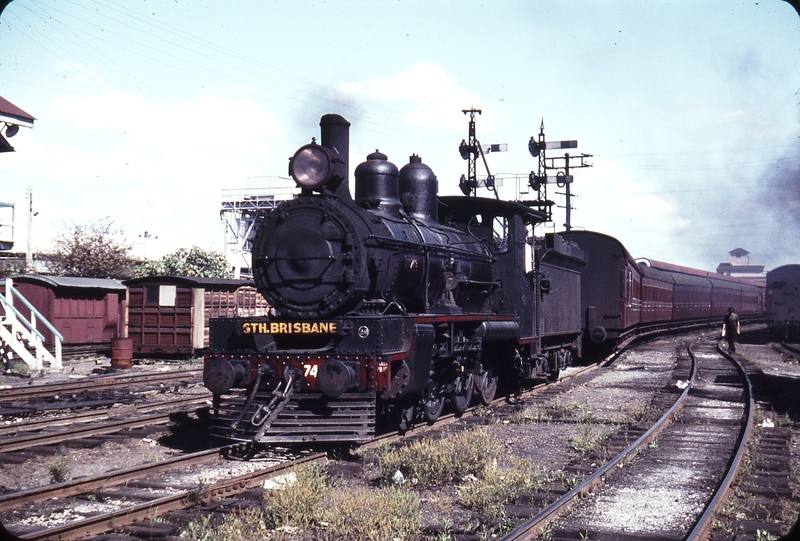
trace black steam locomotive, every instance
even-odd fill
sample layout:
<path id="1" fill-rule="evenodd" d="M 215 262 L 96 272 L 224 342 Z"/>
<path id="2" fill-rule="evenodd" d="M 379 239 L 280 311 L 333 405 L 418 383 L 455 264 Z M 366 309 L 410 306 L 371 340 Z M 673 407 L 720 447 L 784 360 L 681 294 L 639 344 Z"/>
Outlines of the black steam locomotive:
<path id="1" fill-rule="evenodd" d="M 260 217 L 252 248 L 254 283 L 275 310 L 272 317 L 216 319 L 210 323 L 210 346 L 203 383 L 213 394 L 214 433 L 226 439 L 273 443 L 360 442 L 371 438 L 381 420 L 403 430 L 415 422 L 436 420 L 446 408 L 462 413 L 475 398 L 489 404 L 501 381 L 521 385 L 539 378 L 554 378 L 582 352 L 581 270 L 586 264 L 582 249 L 554 234 L 534 238 L 534 226 L 547 220 L 545 214 L 521 203 L 474 197 L 439 197 L 437 177 L 415 154 L 400 170 L 377 151 L 355 168 L 355 199 L 351 196 L 348 177 L 349 123 L 339 115 L 325 115 L 321 121 L 321 140 L 301 147 L 290 161 L 289 171 L 302 193 Z"/>
<path id="2" fill-rule="evenodd" d="M 213 394 L 213 433 L 226 439 L 275 443 L 358 443 L 372 437 L 380 420 L 402 430 L 419 421 L 434 422 L 446 408 L 463 413 L 474 399 L 489 404 L 501 384 L 513 391 L 538 379 L 554 379 L 586 350 L 602 356 L 637 335 L 719 323 L 730 306 L 743 317 L 763 317 L 764 286 L 653 260 L 638 264 L 618 240 L 596 232 L 574 231 L 535 237 L 533 228 L 549 219 L 536 205 L 474 197 L 439 196 L 436 176 L 415 154 L 400 170 L 377 151 L 355 168 L 355 198 L 351 197 L 348 179 L 349 123 L 337 115 L 325 115 L 321 122 L 321 141 L 302 146 L 290 161 L 290 172 L 302 193 L 260 217 L 252 249 L 255 284 L 276 311 L 274 317 L 217 319 L 210 322 L 210 346 L 204 374 L 205 385 Z"/>

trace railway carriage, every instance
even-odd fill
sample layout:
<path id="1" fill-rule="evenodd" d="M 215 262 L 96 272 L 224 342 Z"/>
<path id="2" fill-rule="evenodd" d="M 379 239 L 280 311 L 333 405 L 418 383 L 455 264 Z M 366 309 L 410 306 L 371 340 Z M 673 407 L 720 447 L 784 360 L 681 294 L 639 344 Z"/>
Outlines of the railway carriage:
<path id="1" fill-rule="evenodd" d="M 670 329 L 683 326 L 706 325 L 721 322 L 729 307 L 734 307 L 743 319 L 762 316 L 764 304 L 763 287 L 743 280 L 653 260 L 643 260 L 637 263 L 619 241 L 607 235 L 588 231 L 570 231 L 561 235 L 585 250 L 588 262 L 581 275 L 582 309 L 585 319 L 585 342 L 593 352 L 606 352 L 629 337 L 649 330 Z"/>
<path id="2" fill-rule="evenodd" d="M 582 270 L 580 282 L 581 292 L 581 311 L 586 345 L 620 341 L 642 322 L 642 271 L 625 247 L 616 238 L 596 232 L 574 230 L 560 234 L 564 239 L 577 245 L 585 252 L 587 264 Z"/>
<path id="3" fill-rule="evenodd" d="M 672 320 L 674 316 L 675 296 L 674 279 L 670 274 L 664 271 L 647 266 L 639 265 L 642 278 L 642 309 L 641 324 L 648 324 Z"/>
<path id="4" fill-rule="evenodd" d="M 669 276 L 673 281 L 673 304 L 671 318 L 675 321 L 685 321 L 706 318 L 711 314 L 712 303 L 712 294 L 711 281 L 707 278 L 681 272 L 669 272 Z M 649 266 L 645 268 L 653 268 Z"/>
<path id="5" fill-rule="evenodd" d="M 765 310 L 765 318 L 772 331 L 778 336 L 785 340 L 794 341 L 800 340 L 800 264 L 791 264 L 778 267 L 772 270 L 767 274 Z"/>

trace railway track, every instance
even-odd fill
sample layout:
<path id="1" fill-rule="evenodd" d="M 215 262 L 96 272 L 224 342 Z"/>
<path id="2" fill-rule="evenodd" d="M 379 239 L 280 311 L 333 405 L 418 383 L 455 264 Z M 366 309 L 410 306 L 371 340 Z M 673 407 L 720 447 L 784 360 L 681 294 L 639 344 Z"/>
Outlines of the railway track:
<path id="1" fill-rule="evenodd" d="M 81 539 L 87 536 L 96 535 L 150 518 L 156 513 L 160 514 L 187 508 L 197 504 L 198 486 L 182 486 L 180 481 L 162 482 L 156 476 L 201 465 L 206 469 L 219 458 L 247 452 L 247 445 L 238 445 L 215 448 L 81 479 L 0 495 L 0 507 L 7 511 L 16 510 L 23 515 L 26 508 L 39 512 L 35 506 L 59 507 L 55 500 L 128 498 L 136 502 L 117 506 L 108 512 L 94 512 L 93 516 L 34 531 L 27 527 L 22 534 L 24 539 Z M 259 485 L 266 479 L 280 475 L 304 462 L 326 460 L 324 452 L 296 458 L 275 458 L 284 462 L 255 470 L 229 479 L 220 480 L 202 487 L 202 498 L 230 497 Z M 444 415 L 432 426 L 421 426 L 405 435 L 389 434 L 378 437 L 363 447 L 368 447 L 402 439 L 430 429 L 437 429 L 458 420 L 454 415 Z M 136 487 L 150 491 L 164 488 L 169 483 L 172 493 L 141 501 L 148 496 L 135 493 Z M 596 365 L 574 371 L 563 379 L 568 380 L 596 369 Z M 529 392 L 539 392 L 546 385 L 541 385 Z M 493 406 L 501 404 L 505 399 L 496 399 Z M 469 416 L 478 408 L 472 408 L 464 415 Z"/>
<path id="2" fill-rule="evenodd" d="M 23 424 L 6 425 L 0 429 L 0 454 L 24 450 L 39 446 L 57 444 L 79 439 L 118 433 L 126 430 L 164 424 L 170 421 L 171 416 L 182 407 L 197 406 L 205 403 L 209 397 L 194 397 L 177 398 L 169 401 L 124 408 L 124 412 L 113 411 L 114 415 L 125 415 L 125 419 L 111 419 L 108 411 L 95 411 L 58 419 L 39 419 Z M 73 425 L 58 431 L 38 431 L 42 429 L 64 424 Z"/>
<path id="3" fill-rule="evenodd" d="M 129 388 L 138 385 L 143 387 L 152 386 L 158 387 L 171 383 L 185 381 L 199 381 L 202 374 L 202 369 L 185 369 L 181 370 L 159 372 L 156 378 L 152 372 L 137 374 L 124 373 L 119 375 L 105 376 L 89 376 L 76 380 L 60 383 L 55 383 L 20 385 L 0 389 L 0 404 L 40 398 L 52 398 L 64 395 L 76 394 L 87 391 L 94 391 Z"/>
<path id="4" fill-rule="evenodd" d="M 734 429 L 733 418 L 742 418 L 746 405 L 742 402 L 734 402 L 735 395 L 742 395 L 747 384 L 737 380 L 736 370 L 722 364 L 722 352 L 713 349 L 708 341 L 693 346 L 692 351 L 705 366 L 695 368 L 698 374 L 682 393 L 682 404 L 675 405 L 664 417 L 665 428 L 654 428 L 646 433 L 626 429 L 620 439 L 638 439 L 638 451 L 628 450 L 628 454 L 638 452 L 637 459 L 615 458 L 563 499 L 562 509 L 573 509 L 573 519 L 587 506 L 574 506 L 575 497 L 585 501 L 602 496 L 600 486 L 604 481 L 610 487 L 617 486 L 619 477 L 648 462 L 647 456 L 666 452 L 672 441 L 686 453 L 698 446 L 698 440 L 710 441 L 709 433 L 721 433 Z M 149 522 L 156 513 L 189 508 L 196 504 L 199 490 L 206 499 L 243 497 L 259 501 L 259 495 L 247 495 L 265 479 L 279 475 L 296 466 L 297 462 L 291 461 L 204 485 L 201 489 L 174 481 L 158 483 L 156 475 L 171 471 L 183 460 L 205 469 L 219 456 L 220 448 L 201 452 L 154 465 L 151 474 L 137 468 L 122 472 L 118 480 L 105 480 L 103 475 L 86 481 L 82 488 L 64 485 L 60 489 L 76 502 L 106 494 L 109 498 L 129 494 L 124 485 L 153 491 L 168 484 L 173 487 L 173 494 L 158 494 L 157 499 L 139 500 L 126 507 L 52 528 L 33 531 L 29 527 L 22 537 L 26 539 L 78 539 L 115 529 L 136 536 L 147 537 L 148 528 L 159 530 L 159 525 Z M 548 520 L 554 525 L 560 513 L 552 510 L 539 512 L 549 517 L 535 525 L 526 523 L 523 529 L 508 535 L 505 539 L 531 539 L 544 529 L 554 540 L 563 534 L 565 539 L 626 539 L 625 532 L 596 529 L 586 523 L 569 525 L 565 521 L 558 526 L 545 526 Z M 712 523 L 717 503 L 707 505 L 707 515 L 694 530 L 684 532 L 686 538 L 697 539 Z M 16 493 L 20 503 L 12 505 L 42 505 L 47 498 L 47 487 L 31 492 L 32 504 L 23 499 L 30 497 L 23 492 Z M 679 359 L 669 387 L 689 380 L 689 361 Z M 657 395 L 653 401 L 666 404 L 679 394 L 673 391 Z M 435 431 L 444 424 L 467 420 L 443 416 L 437 425 L 423 429 Z M 558 393 L 560 384 L 537 389 L 537 395 Z M 722 447 L 723 440 L 732 450 L 735 437 L 729 434 L 719 438 L 717 448 Z M 588 372 L 573 377 L 574 385 L 580 388 L 589 376 Z M 13 493 L 0 498 L 0 507 L 16 500 Z M 701 412 L 704 408 L 713 412 L 710 420 L 703 420 Z M 175 526 L 162 524 L 159 531 L 172 531 L 175 535 Z M 302 460 L 325 460 L 324 455 L 316 455 Z M 718 489 L 717 501 L 724 500 L 724 489 Z M 398 439 L 398 435 L 384 436 L 383 441 Z M 219 509 L 234 509 L 238 504 L 228 504 Z M 722 403 L 712 408 L 701 407 L 713 402 Z M 700 468 L 706 470 L 710 463 L 703 463 Z M 218 509 L 214 504 L 203 509 Z M 721 479 L 722 473 L 710 474 Z M 684 538 L 677 535 L 663 539 Z M 187 512 L 174 511 L 183 517 Z M 414 438 L 418 432 L 412 432 L 409 437 Z M 524 495 L 518 495 L 518 505 Z M 712 360 L 716 366 L 707 366 Z M 611 470 L 615 475 L 606 477 Z M 711 498 L 703 496 L 702 502 Z M 695 473 L 698 478 L 705 474 Z"/>
<path id="5" fill-rule="evenodd" d="M 709 533 L 721 502 L 726 498 L 743 457 L 745 444 L 752 429 L 753 406 L 749 380 L 738 363 L 731 364 L 722 351 L 706 340 L 694 344 L 687 349 L 693 361 L 692 374 L 681 396 L 653 427 L 584 481 L 505 537 L 505 541 L 535 539 L 546 533 L 549 539 L 636 539 L 644 536 L 662 539 L 701 539 Z M 673 497 L 689 487 L 675 487 L 675 491 L 665 491 L 671 496 L 662 508 L 655 510 L 652 506 L 641 508 L 641 503 L 654 504 L 657 498 L 641 486 L 643 478 L 658 478 L 661 491 L 670 483 L 689 477 L 693 479 L 697 496 L 692 517 L 686 526 L 686 510 Z M 593 493 L 598 512 L 593 514 L 588 504 L 576 507 L 576 503 Z M 623 523 L 603 519 L 612 513 L 617 508 L 627 521 Z M 651 519 L 659 522 L 654 531 L 642 531 Z M 669 469 L 676 464 L 680 465 L 681 475 Z M 664 512 L 674 513 L 676 509 L 682 515 L 669 517 Z M 600 486 L 607 481 L 610 489 L 601 491 Z M 569 519 L 562 518 L 569 509 Z"/>
<path id="6" fill-rule="evenodd" d="M 800 344 L 789 343 L 785 342 L 781 342 L 780 344 L 775 344 L 775 349 L 784 353 L 792 356 L 796 358 L 800 357 Z"/>
<path id="7" fill-rule="evenodd" d="M 129 502 L 112 511 L 96 513 L 76 521 L 47 528 L 27 532 L 21 535 L 26 540 L 58 539 L 62 541 L 76 540 L 103 533 L 140 520 L 147 520 L 156 515 L 187 508 L 197 504 L 200 497 L 197 493 L 202 492 L 202 498 L 212 499 L 237 494 L 258 486 L 266 480 L 276 477 L 305 462 L 326 460 L 325 453 L 317 453 L 276 464 L 200 486 L 185 487 L 172 483 L 169 492 L 153 498 L 153 488 L 165 488 L 155 482 L 141 483 L 137 486 L 149 494 L 136 496 L 129 489 L 124 497 L 141 499 L 146 498 L 145 502 L 137 501 Z M 106 495 L 111 497 L 113 488 L 126 482 L 128 488 L 135 487 L 133 481 L 155 474 L 216 460 L 220 453 L 231 448 L 224 448 L 186 455 L 172 460 L 152 464 L 78 482 L 71 486 L 49 487 L 43 492 L 21 495 L 29 503 L 50 500 L 57 491 L 61 496 L 83 494 L 88 490 L 94 490 L 95 497 Z M 16 502 L 12 499 L 7 504 Z"/>

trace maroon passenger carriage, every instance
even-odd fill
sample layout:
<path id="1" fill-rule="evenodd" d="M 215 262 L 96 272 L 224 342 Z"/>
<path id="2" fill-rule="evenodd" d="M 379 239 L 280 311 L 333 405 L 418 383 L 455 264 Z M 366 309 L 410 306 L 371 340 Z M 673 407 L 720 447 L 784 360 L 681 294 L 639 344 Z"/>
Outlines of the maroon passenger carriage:
<path id="1" fill-rule="evenodd" d="M 722 321 L 729 307 L 733 307 L 743 320 L 763 317 L 764 305 L 764 287 L 751 282 L 714 273 L 653 260 L 636 261 L 620 241 L 608 235 L 587 231 L 571 231 L 559 234 L 567 241 L 574 242 L 585 251 L 587 263 L 581 275 L 581 296 L 585 335 L 584 348 L 593 351 L 605 351 L 626 340 L 644 332 L 713 324 Z"/>

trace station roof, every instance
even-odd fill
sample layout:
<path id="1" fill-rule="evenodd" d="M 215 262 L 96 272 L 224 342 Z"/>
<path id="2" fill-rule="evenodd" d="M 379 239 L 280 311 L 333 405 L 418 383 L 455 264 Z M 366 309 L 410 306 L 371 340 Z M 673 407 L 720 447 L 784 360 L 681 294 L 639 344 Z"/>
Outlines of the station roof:
<path id="1" fill-rule="evenodd" d="M 7 122 L 30 128 L 32 128 L 35 118 L 31 115 L 4 98 L 0 96 L 0 121 Z"/>

